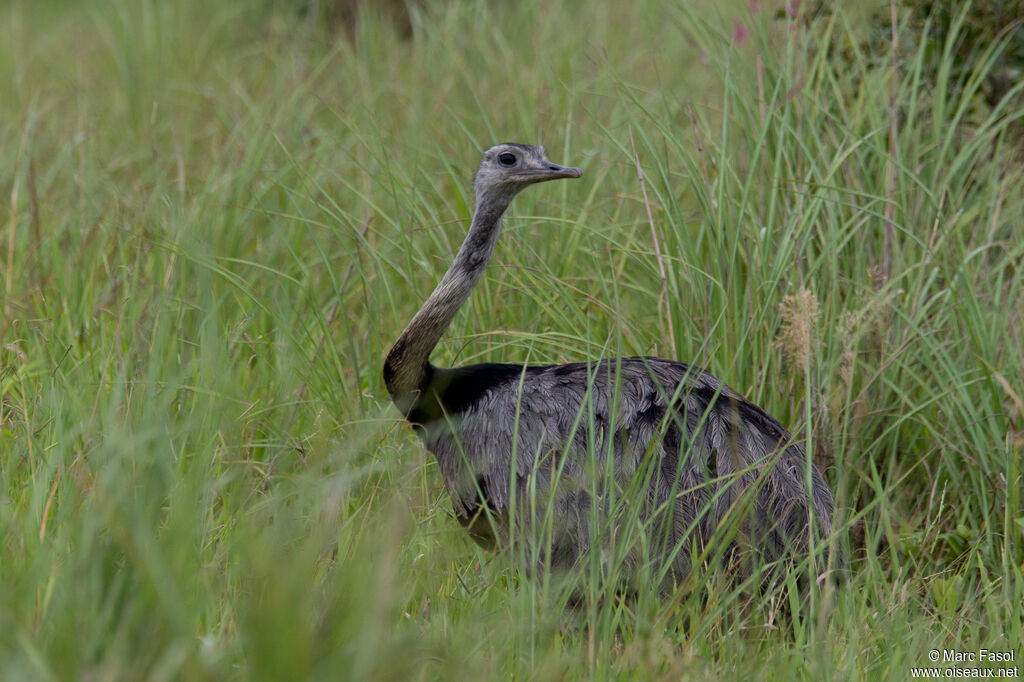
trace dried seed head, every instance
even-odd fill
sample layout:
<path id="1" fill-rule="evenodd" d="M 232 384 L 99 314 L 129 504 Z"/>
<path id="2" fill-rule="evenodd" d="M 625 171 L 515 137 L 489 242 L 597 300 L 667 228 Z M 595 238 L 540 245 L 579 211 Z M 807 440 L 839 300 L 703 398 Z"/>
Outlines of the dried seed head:
<path id="1" fill-rule="evenodd" d="M 781 349 L 785 362 L 796 371 L 802 370 L 816 351 L 818 346 L 817 323 L 820 313 L 818 301 L 812 292 L 802 286 L 796 294 L 785 296 L 780 306 L 780 315 L 782 322 L 781 330 L 776 340 L 776 344 Z"/>

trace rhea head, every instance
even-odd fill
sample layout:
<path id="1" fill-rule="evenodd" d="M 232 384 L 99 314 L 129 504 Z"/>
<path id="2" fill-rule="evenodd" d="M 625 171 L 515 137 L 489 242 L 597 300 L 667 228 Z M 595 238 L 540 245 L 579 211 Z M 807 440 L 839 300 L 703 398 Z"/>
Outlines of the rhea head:
<path id="1" fill-rule="evenodd" d="M 562 178 L 580 178 L 583 172 L 578 168 L 561 166 L 550 161 L 547 157 L 543 147 L 517 143 L 504 143 L 492 147 L 485 152 L 481 163 L 474 177 L 474 188 L 478 203 L 488 199 L 510 201 L 520 191 L 527 186 L 540 182 Z"/>

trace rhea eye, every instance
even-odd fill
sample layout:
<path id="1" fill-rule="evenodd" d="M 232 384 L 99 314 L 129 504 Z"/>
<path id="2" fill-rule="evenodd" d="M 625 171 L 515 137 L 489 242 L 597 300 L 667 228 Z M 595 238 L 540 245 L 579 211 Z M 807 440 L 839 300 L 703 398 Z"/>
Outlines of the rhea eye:
<path id="1" fill-rule="evenodd" d="M 516 158 L 514 154 L 506 152 L 506 153 L 499 154 L 497 158 L 500 165 L 508 167 L 514 166 L 516 162 Z"/>

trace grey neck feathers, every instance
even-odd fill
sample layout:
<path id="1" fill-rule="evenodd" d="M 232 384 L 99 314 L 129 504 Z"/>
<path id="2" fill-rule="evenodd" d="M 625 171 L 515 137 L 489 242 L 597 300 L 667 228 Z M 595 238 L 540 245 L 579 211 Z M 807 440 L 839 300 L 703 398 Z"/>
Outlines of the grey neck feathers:
<path id="1" fill-rule="evenodd" d="M 501 229 L 501 218 L 514 196 L 500 195 L 496 196 L 478 193 L 476 208 L 469 231 L 452 264 L 434 290 L 401 334 L 389 353 L 384 365 L 384 379 L 393 401 L 402 413 L 408 415 L 427 386 L 430 372 L 429 356 L 482 275 L 493 253 Z"/>

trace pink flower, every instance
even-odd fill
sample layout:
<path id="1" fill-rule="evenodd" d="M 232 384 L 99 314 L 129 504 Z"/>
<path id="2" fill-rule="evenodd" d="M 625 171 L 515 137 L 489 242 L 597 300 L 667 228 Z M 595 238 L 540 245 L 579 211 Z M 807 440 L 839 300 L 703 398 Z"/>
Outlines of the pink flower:
<path id="1" fill-rule="evenodd" d="M 761 11 L 761 5 L 760 0 L 748 0 L 748 4 L 750 11 L 755 13 Z"/>
<path id="2" fill-rule="evenodd" d="M 733 36 L 734 42 L 738 45 L 742 45 L 746 38 L 748 37 L 749 33 L 748 29 L 741 23 L 736 23 L 733 32 Z"/>
<path id="3" fill-rule="evenodd" d="M 797 16 L 801 2 L 801 0 L 791 0 L 786 7 L 786 12 L 790 18 L 795 19 Z"/>

